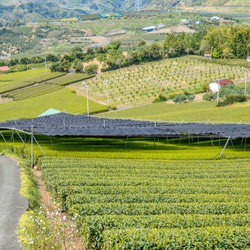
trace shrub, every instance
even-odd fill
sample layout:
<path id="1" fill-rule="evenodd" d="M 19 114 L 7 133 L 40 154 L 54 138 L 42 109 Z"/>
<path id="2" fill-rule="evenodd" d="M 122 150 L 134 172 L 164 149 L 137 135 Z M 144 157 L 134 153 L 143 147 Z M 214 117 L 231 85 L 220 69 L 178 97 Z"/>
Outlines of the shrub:
<path id="1" fill-rule="evenodd" d="M 167 101 L 167 97 L 163 96 L 165 95 L 160 94 L 159 95 L 153 102 L 154 103 L 162 102 Z"/>
<path id="2" fill-rule="evenodd" d="M 222 101 L 219 102 L 217 106 L 219 107 L 222 106 L 230 105 L 235 103 L 236 102 L 245 102 L 247 101 L 247 97 L 244 95 L 235 95 L 231 94 L 231 95 L 226 96 L 226 98 Z"/>
<path id="3" fill-rule="evenodd" d="M 191 95 L 187 95 L 187 99 L 190 101 L 193 101 L 195 99 L 195 95 L 193 94 L 189 94 Z"/>
<path id="4" fill-rule="evenodd" d="M 217 93 L 210 92 L 208 93 L 203 95 L 203 96 L 202 100 L 205 101 L 211 101 L 216 100 L 217 96 Z"/>
<path id="5" fill-rule="evenodd" d="M 86 69 L 88 75 L 92 75 L 97 73 L 98 67 L 98 65 L 93 63 L 94 64 L 89 64 Z"/>
<path id="6" fill-rule="evenodd" d="M 207 84 L 203 84 L 202 86 L 202 90 L 203 92 L 207 92 L 207 90 L 209 87 L 209 85 Z"/>
<path id="7" fill-rule="evenodd" d="M 175 98 L 177 94 L 175 93 L 170 93 L 169 96 L 170 100 L 171 99 Z"/>
<path id="8" fill-rule="evenodd" d="M 237 102 L 246 102 L 247 101 L 247 97 L 244 95 L 237 95 Z"/>
<path id="9" fill-rule="evenodd" d="M 187 96 L 182 94 L 178 95 L 173 98 L 173 100 L 175 103 L 180 103 L 184 102 L 187 98 Z"/>
<path id="10" fill-rule="evenodd" d="M 223 101 L 225 106 L 226 105 L 230 105 L 236 102 L 237 102 L 237 96 L 232 94 L 227 96 L 226 97 Z"/>

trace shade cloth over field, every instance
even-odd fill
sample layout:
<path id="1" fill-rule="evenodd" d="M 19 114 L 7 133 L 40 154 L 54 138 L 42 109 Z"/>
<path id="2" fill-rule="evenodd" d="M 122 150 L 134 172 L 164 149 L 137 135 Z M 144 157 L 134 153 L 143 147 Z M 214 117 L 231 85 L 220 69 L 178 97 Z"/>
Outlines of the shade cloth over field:
<path id="1" fill-rule="evenodd" d="M 116 119 L 100 118 L 83 115 L 74 115 L 63 113 L 53 115 L 45 116 L 32 119 L 27 119 L 8 121 L 0 124 L 0 130 L 9 129 L 13 129 L 27 132 L 31 132 L 33 127 L 34 133 L 50 136 L 62 136 L 97 137 L 175 137 L 180 137 L 192 135 L 197 136 L 213 136 L 225 138 L 231 137 L 232 138 L 246 138 L 250 137 L 250 124 L 214 124 L 192 123 L 173 123 L 161 122 L 139 121 L 127 119 Z"/>

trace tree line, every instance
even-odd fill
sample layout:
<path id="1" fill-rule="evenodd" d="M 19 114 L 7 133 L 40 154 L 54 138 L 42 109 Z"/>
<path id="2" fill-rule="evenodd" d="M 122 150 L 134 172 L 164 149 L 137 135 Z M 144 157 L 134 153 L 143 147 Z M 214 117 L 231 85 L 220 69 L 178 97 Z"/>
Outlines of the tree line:
<path id="1" fill-rule="evenodd" d="M 173 34 L 169 34 L 166 40 L 162 43 L 155 42 L 151 44 L 147 44 L 145 41 L 141 41 L 136 45 L 122 50 L 120 41 L 115 41 L 104 47 L 89 48 L 84 52 L 80 47 L 76 46 L 72 48 L 70 53 L 62 55 L 56 55 L 50 54 L 46 55 L 46 60 L 52 62 L 51 71 L 56 71 L 65 72 L 72 68 L 76 70 L 76 72 L 86 72 L 90 74 L 96 73 L 98 66 L 94 64 L 91 64 L 84 68 L 82 62 L 96 58 L 100 61 L 103 62 L 102 71 L 108 71 L 144 62 L 159 60 L 166 57 L 170 58 L 175 57 L 192 54 L 195 55 L 201 55 L 212 53 L 213 58 L 246 58 L 246 56 L 250 56 L 250 28 L 243 25 L 239 25 L 235 26 L 228 26 L 216 27 L 208 26 L 206 30 L 192 34 L 181 33 L 177 35 Z M 22 58 L 20 61 L 16 59 L 11 59 L 7 65 L 12 66 L 19 64 L 34 63 L 40 63 L 44 61 L 44 57 L 40 56 L 29 58 Z M 0 65 L 6 65 L 3 61 Z"/>

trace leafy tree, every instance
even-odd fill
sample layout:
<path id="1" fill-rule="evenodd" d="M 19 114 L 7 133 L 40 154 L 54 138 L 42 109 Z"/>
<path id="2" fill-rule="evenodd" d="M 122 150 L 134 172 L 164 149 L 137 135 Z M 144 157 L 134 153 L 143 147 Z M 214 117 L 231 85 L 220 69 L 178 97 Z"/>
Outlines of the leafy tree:
<path id="1" fill-rule="evenodd" d="M 220 54 L 217 49 L 218 48 L 214 48 L 213 52 L 212 57 L 216 59 L 220 58 Z"/>
<path id="2" fill-rule="evenodd" d="M 245 26 L 246 25 L 238 25 L 236 26 L 232 26 L 226 27 L 228 26 L 214 27 L 208 27 L 207 32 L 203 40 L 207 41 L 209 45 L 209 47 L 213 47 L 217 49 L 217 52 L 221 55 L 226 58 L 245 58 L 248 53 L 248 46 L 250 42 L 250 28 Z"/>
<path id="3" fill-rule="evenodd" d="M 47 61 L 51 61 L 55 62 L 59 60 L 59 57 L 53 54 L 48 54 L 47 53 L 46 58 Z"/>
<path id="4" fill-rule="evenodd" d="M 225 47 L 223 50 L 222 57 L 227 58 L 234 58 L 234 56 L 232 52 L 232 49 L 229 47 Z"/>
<path id="5" fill-rule="evenodd" d="M 128 65 L 129 63 L 129 65 L 137 63 L 140 61 L 139 56 L 137 51 L 133 51 L 131 52 L 127 55 Z"/>
<path id="6" fill-rule="evenodd" d="M 84 56 L 84 55 L 81 48 L 78 46 L 76 46 L 72 48 L 71 51 L 72 56 L 75 60 L 76 58 L 82 60 L 83 60 Z"/>
<path id="7" fill-rule="evenodd" d="M 78 53 L 82 53 L 82 49 L 78 46 L 74 46 L 71 50 L 71 53 L 74 54 Z"/>
<path id="8" fill-rule="evenodd" d="M 97 55 L 97 60 L 100 61 L 106 61 L 107 59 L 107 54 L 101 53 Z"/>
<path id="9" fill-rule="evenodd" d="M 161 47 L 160 47 L 159 43 L 154 42 L 154 43 L 151 44 L 148 50 L 149 52 L 149 56 L 150 54 L 151 59 L 155 59 L 153 60 L 161 58 L 161 50 L 160 52 Z"/>
<path id="10" fill-rule="evenodd" d="M 87 74 L 91 75 L 96 74 L 98 69 L 98 65 L 93 63 L 94 64 L 89 64 L 86 68 L 86 70 Z"/>
<path id="11" fill-rule="evenodd" d="M 91 55 L 94 55 L 95 53 L 93 49 L 89 47 L 87 50 L 86 54 L 89 55 L 87 54 Z"/>
<path id="12" fill-rule="evenodd" d="M 75 65 L 74 69 L 75 67 L 76 73 L 83 73 L 83 63 L 80 61 L 76 61 Z"/>
<path id="13" fill-rule="evenodd" d="M 146 41 L 142 40 L 143 41 L 139 41 L 137 45 L 140 47 L 141 46 L 142 46 L 146 45 Z"/>
<path id="14" fill-rule="evenodd" d="M 30 60 L 26 57 L 20 59 L 20 64 L 26 64 L 28 60 L 29 61 Z"/>
<path id="15" fill-rule="evenodd" d="M 17 59 L 11 59 L 8 64 L 8 66 L 13 66 L 18 64 L 19 62 L 19 60 Z"/>
<path id="16" fill-rule="evenodd" d="M 111 41 L 110 47 L 111 45 L 111 49 L 118 50 L 121 44 L 121 41 L 117 40 L 112 42 Z"/>

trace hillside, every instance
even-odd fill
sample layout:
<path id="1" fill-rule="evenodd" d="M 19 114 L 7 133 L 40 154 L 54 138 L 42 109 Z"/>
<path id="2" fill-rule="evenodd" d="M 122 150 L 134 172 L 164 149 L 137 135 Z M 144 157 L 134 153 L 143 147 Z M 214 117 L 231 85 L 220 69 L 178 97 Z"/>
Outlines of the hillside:
<path id="1" fill-rule="evenodd" d="M 95 13 L 100 12 L 102 13 L 120 10 L 125 11 L 130 11 L 134 10 L 135 0 L 97 0 L 93 1 L 89 0 L 76 0 L 72 1 L 66 0 L 57 0 L 53 1 L 47 0 L 44 1 L 40 0 L 33 1 L 29 0 L 13 0 L 9 1 L 5 0 L 0 0 L 0 14 L 2 14 L 0 18 L 1 23 L 12 21 L 18 18 L 22 20 L 28 21 L 36 19 L 53 18 L 57 18 L 73 16 L 77 14 Z M 163 10 L 168 10 L 174 8 L 189 11 L 223 12 L 240 13 L 249 13 L 249 7 L 250 9 L 249 1 L 243 0 L 222 0 L 218 1 L 214 0 L 210 1 L 206 0 L 142 0 L 143 9 L 146 10 L 152 9 Z M 218 10 L 218 6 L 224 7 Z"/>

